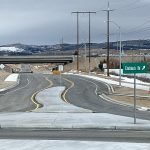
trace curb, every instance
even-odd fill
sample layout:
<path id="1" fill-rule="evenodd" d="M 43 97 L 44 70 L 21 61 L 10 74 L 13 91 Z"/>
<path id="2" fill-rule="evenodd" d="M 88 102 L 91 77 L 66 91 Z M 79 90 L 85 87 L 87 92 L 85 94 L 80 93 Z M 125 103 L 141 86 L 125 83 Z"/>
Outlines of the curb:
<path id="1" fill-rule="evenodd" d="M 128 94 L 121 94 L 117 93 L 113 93 L 110 95 L 121 96 L 134 97 L 134 95 Z M 150 98 L 150 96 L 149 96 L 135 95 L 137 96 L 135 97 L 144 98 Z"/>
<path id="2" fill-rule="evenodd" d="M 102 95 L 98 95 L 105 100 L 119 105 L 124 106 L 131 107 L 135 107 L 131 104 L 127 103 L 118 101 L 108 97 L 108 96 L 104 94 L 100 94 Z M 140 111 L 150 111 L 150 108 L 146 107 L 137 106 L 137 108 L 136 109 Z"/>
<path id="3" fill-rule="evenodd" d="M 35 126 L 31 125 L 27 126 L 21 125 L 23 126 L 16 125 L 12 126 L 14 125 L 0 125 L 0 130 L 6 129 L 21 130 L 49 130 L 65 131 L 69 131 L 86 130 L 95 130 L 112 131 L 150 131 L 150 126 L 133 126 L 135 125 L 131 126 L 106 126 L 108 125 L 104 126 L 92 126 L 88 125 L 82 126 L 68 125 L 68 128 L 67 125 L 63 126 L 55 125 L 57 126 L 45 125 Z"/>

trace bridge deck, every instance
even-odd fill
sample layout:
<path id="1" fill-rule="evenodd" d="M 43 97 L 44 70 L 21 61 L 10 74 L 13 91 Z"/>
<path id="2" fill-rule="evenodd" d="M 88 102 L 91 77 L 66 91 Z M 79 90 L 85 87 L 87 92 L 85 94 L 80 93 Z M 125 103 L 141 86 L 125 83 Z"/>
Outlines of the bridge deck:
<path id="1" fill-rule="evenodd" d="M 69 63 L 73 62 L 74 58 L 73 56 L 0 56 L 0 63 L 3 64 L 12 64 L 27 63 Z"/>

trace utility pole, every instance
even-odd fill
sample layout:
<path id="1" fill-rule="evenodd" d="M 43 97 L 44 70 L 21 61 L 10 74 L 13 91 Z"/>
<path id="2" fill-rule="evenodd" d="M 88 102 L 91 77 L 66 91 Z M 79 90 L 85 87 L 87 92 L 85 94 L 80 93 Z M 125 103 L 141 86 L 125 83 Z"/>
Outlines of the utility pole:
<path id="1" fill-rule="evenodd" d="M 90 15 L 89 16 L 89 72 L 90 74 L 91 66 L 91 14 L 96 14 L 96 12 L 92 12 L 91 11 L 87 12 L 79 12 L 81 13 Z"/>
<path id="2" fill-rule="evenodd" d="M 108 4 L 108 9 L 106 10 L 102 10 L 107 12 L 107 76 L 109 76 L 109 52 L 110 48 L 109 41 L 109 34 L 110 36 L 109 29 L 109 21 L 110 23 L 109 16 L 110 12 L 114 10 L 111 10 L 109 7 L 109 1 Z"/>
<path id="3" fill-rule="evenodd" d="M 63 38 L 62 36 L 61 43 L 61 51 L 65 50 L 64 49 L 64 46 L 63 43 L 64 45 Z"/>
<path id="4" fill-rule="evenodd" d="M 79 71 L 79 13 L 81 12 L 73 12 L 71 13 L 77 14 L 77 44 L 76 48 L 77 50 L 76 49 L 77 61 L 77 71 Z"/>
<path id="5" fill-rule="evenodd" d="M 96 14 L 96 12 L 85 12 L 83 13 L 88 13 L 89 15 L 89 72 L 90 74 L 91 66 L 91 14 Z"/>
<path id="6" fill-rule="evenodd" d="M 81 14 L 83 14 L 87 13 L 85 14 L 89 14 L 89 73 L 90 71 L 91 66 L 90 68 L 91 58 L 91 23 L 90 25 L 91 19 L 91 14 L 96 14 L 96 12 L 92 12 L 88 11 L 90 12 L 73 12 L 71 13 L 76 13 L 77 15 L 77 71 L 79 68 L 79 55 L 78 57 L 79 53 L 79 26 L 78 28 L 79 24 L 78 18 L 79 14 L 83 13 Z"/>

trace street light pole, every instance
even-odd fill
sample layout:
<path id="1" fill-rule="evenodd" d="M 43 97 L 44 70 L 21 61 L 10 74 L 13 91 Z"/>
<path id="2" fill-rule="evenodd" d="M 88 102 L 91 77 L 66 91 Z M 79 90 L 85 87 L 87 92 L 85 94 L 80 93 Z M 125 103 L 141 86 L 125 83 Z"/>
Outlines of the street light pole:
<path id="1" fill-rule="evenodd" d="M 90 17 L 91 13 L 89 11 L 89 72 L 90 74 L 91 66 L 91 33 L 90 26 L 91 26 L 90 24 L 91 20 L 90 22 L 91 18 L 91 15 Z"/>
<path id="2" fill-rule="evenodd" d="M 109 11 L 107 11 L 107 76 L 109 76 L 109 48 L 110 50 L 109 41 Z"/>
<path id="3" fill-rule="evenodd" d="M 109 22 L 111 22 L 117 26 L 119 30 L 119 42 L 120 40 L 119 45 L 120 49 L 119 52 L 120 50 L 119 55 L 119 85 L 121 88 L 121 64 L 122 60 L 120 59 L 122 59 L 121 54 L 122 56 L 122 46 L 121 33 L 121 28 L 116 22 L 112 21 Z"/>
<path id="4" fill-rule="evenodd" d="M 120 53 L 119 57 L 120 55 L 119 59 L 120 63 L 119 74 L 119 85 L 121 88 L 121 29 L 119 25 L 118 28 L 119 26 L 119 31 L 120 43 Z"/>

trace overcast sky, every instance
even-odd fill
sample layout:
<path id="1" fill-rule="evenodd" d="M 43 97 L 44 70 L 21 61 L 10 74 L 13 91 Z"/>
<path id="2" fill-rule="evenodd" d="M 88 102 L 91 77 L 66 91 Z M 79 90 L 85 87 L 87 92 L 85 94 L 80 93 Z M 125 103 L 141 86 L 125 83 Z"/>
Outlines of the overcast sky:
<path id="1" fill-rule="evenodd" d="M 36 45 L 45 44 L 53 44 L 60 43 L 63 36 L 63 38 L 65 43 L 76 43 L 76 15 L 70 13 L 73 11 L 96 11 L 97 15 L 93 14 L 91 16 L 91 42 L 106 42 L 106 23 L 104 22 L 106 19 L 106 12 L 101 11 L 104 9 L 107 9 L 108 0 L 0 0 L 0 44 L 20 43 L 27 44 L 38 44 Z M 114 11 L 110 13 L 110 20 L 115 22 L 121 27 L 122 37 L 123 40 L 134 39 L 150 39 L 150 0 L 109 0 L 110 4 L 110 9 L 114 9 Z M 80 36 L 80 42 L 88 42 L 88 15 L 84 14 L 79 14 Z M 110 36 L 111 41 L 116 41 L 118 38 L 118 27 L 114 23 L 110 22 L 110 28 L 111 38 Z"/>

